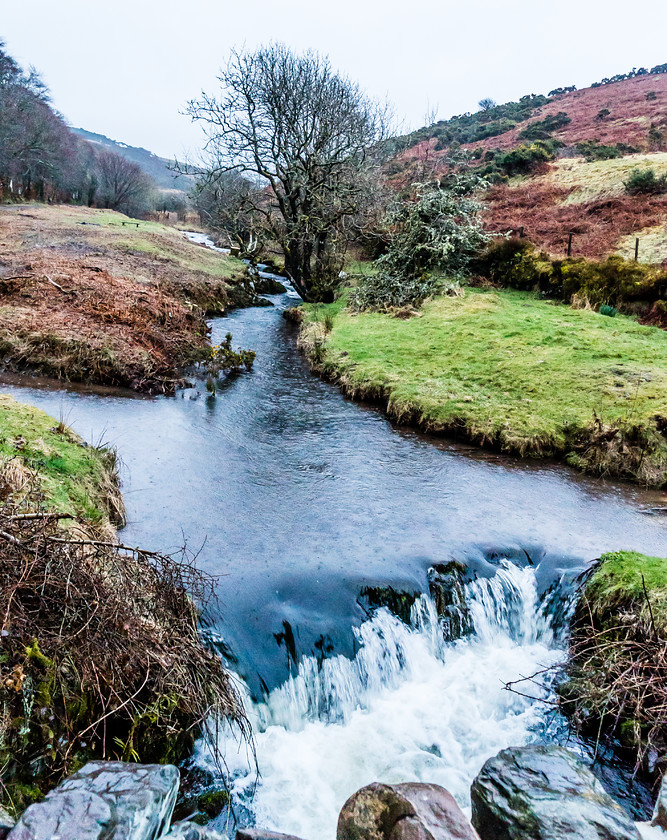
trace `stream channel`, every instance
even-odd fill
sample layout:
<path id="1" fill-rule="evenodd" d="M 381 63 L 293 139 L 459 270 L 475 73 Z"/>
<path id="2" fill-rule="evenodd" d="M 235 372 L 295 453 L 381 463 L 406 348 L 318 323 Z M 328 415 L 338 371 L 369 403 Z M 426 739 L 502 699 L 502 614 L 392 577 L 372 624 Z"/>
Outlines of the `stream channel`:
<path id="1" fill-rule="evenodd" d="M 212 397 L 201 381 L 171 398 L 149 398 L 106 389 L 72 388 L 25 379 L 6 383 L 3 390 L 64 420 L 91 443 L 107 442 L 119 448 L 128 521 L 122 542 L 169 552 L 185 543 L 199 551 L 198 565 L 218 577 L 218 603 L 209 611 L 207 631 L 237 676 L 253 726 L 259 778 L 249 748 L 233 733 L 221 732 L 219 747 L 231 775 L 239 820 L 314 840 L 332 840 L 339 808 L 352 792 L 371 781 L 427 781 L 444 785 L 467 807 L 470 783 L 486 759 L 508 745 L 563 738 L 564 723 L 544 704 L 504 690 L 505 682 L 532 674 L 564 657 L 563 634 L 554 631 L 542 596 L 556 584 L 566 599 L 573 579 L 605 550 L 629 549 L 667 557 L 665 516 L 651 515 L 659 496 L 631 486 L 589 479 L 559 465 L 515 461 L 393 426 L 377 409 L 347 401 L 334 387 L 313 376 L 295 348 L 295 328 L 283 319 L 282 310 L 296 302 L 290 293 L 271 297 L 272 307 L 237 310 L 212 322 L 214 344 L 231 330 L 235 344 L 258 352 L 253 371 L 226 380 Z M 367 586 L 387 586 L 412 593 L 428 593 L 428 567 L 453 559 L 464 562 L 474 578 L 467 587 L 476 634 L 454 643 L 444 643 L 429 595 L 416 597 L 409 625 L 382 608 L 373 613 L 360 593 Z M 214 769 L 210 753 L 202 747 L 195 760 Z M 622 789 L 624 774 L 616 772 L 616 785 Z"/>

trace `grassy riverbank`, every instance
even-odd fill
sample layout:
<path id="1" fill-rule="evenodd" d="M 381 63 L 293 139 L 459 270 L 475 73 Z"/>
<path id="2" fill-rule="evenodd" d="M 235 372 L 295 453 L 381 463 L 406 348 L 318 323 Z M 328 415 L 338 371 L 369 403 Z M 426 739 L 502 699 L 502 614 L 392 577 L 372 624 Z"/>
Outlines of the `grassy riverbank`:
<path id="1" fill-rule="evenodd" d="M 162 224 L 134 220 L 113 211 L 67 206 L 20 205 L 0 207 L 0 241 L 3 247 L 0 268 L 0 361 L 9 370 L 35 372 L 52 377 L 130 387 L 147 391 L 170 391 L 184 366 L 203 357 L 207 351 L 206 314 L 221 313 L 230 306 L 249 305 L 257 298 L 246 286 L 245 266 L 239 261 L 187 241 L 180 231 Z"/>
<path id="2" fill-rule="evenodd" d="M 667 558 L 650 557 L 634 552 L 623 551 L 604 554 L 583 587 L 573 621 L 566 677 L 559 690 L 563 710 L 570 715 L 581 731 L 598 739 L 601 735 L 619 740 L 645 771 L 662 773 L 667 756 L 667 653 L 664 640 L 667 629 Z"/>
<path id="3" fill-rule="evenodd" d="M 391 418 L 432 431 L 446 433 L 521 456 L 558 456 L 587 471 L 633 479 L 657 487 L 667 483 L 667 333 L 619 315 L 614 318 L 545 301 L 530 292 L 466 289 L 461 297 L 440 297 L 426 303 L 418 315 L 404 319 L 381 313 L 354 314 L 345 309 L 344 299 L 328 306 L 305 306 L 300 342 L 316 370 L 338 382 L 348 396 L 382 400 Z"/>
<path id="4" fill-rule="evenodd" d="M 188 755 L 210 716 L 226 718 L 245 732 L 245 718 L 233 686 L 218 657 L 203 647 L 198 634 L 198 607 L 211 592 L 211 585 L 185 553 L 168 557 L 118 545 L 114 524 L 122 524 L 124 516 L 114 453 L 89 446 L 64 425 L 40 411 L 2 395 L 0 409 L 0 803 L 16 813 L 38 799 L 65 776 L 93 757 L 152 762 L 179 761 Z"/>
<path id="5" fill-rule="evenodd" d="M 115 451 L 87 446 L 65 423 L 57 421 L 40 410 L 19 403 L 7 395 L 0 395 L 0 462 L 7 473 L 13 475 L 13 483 L 16 487 L 34 480 L 38 485 L 43 509 L 71 516 L 71 521 L 80 520 L 87 525 L 107 531 L 110 525 L 124 525 L 124 506 L 118 486 Z"/>

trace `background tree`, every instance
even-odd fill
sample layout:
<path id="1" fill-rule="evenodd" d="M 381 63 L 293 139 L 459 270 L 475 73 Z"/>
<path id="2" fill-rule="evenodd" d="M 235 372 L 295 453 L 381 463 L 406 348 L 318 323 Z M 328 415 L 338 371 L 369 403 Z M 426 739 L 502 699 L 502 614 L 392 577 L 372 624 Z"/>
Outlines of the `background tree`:
<path id="1" fill-rule="evenodd" d="M 59 189 L 62 185 L 62 178 L 75 153 L 75 143 L 62 118 L 50 107 L 47 89 L 35 71 L 26 72 L 5 52 L 4 43 L 0 42 L 0 194 L 19 194 L 27 198 L 47 199 L 51 191 Z"/>
<path id="2" fill-rule="evenodd" d="M 132 215 L 137 214 L 148 207 L 151 197 L 151 182 L 140 166 L 113 152 L 105 151 L 97 155 L 97 167 L 99 174 L 99 183 L 100 199 L 105 207 Z"/>
<path id="3" fill-rule="evenodd" d="M 489 97 L 485 97 L 479 101 L 478 105 L 482 111 L 488 111 L 496 107 L 496 101 Z"/>
<path id="4" fill-rule="evenodd" d="M 368 172 L 377 162 L 380 141 L 387 135 L 388 111 L 364 95 L 358 86 L 332 69 L 328 60 L 310 51 L 297 55 L 284 45 L 275 44 L 250 52 L 234 52 L 218 78 L 222 89 L 218 97 L 207 94 L 189 104 L 188 113 L 203 126 L 206 135 L 205 166 L 200 172 L 200 184 L 217 185 L 226 173 L 235 172 L 248 180 L 236 197 L 236 217 L 260 235 L 274 240 L 284 253 L 286 271 L 304 299 L 316 297 L 337 276 L 346 244 L 345 223 L 362 212 Z M 233 204 L 228 203 L 226 213 L 231 213 Z"/>

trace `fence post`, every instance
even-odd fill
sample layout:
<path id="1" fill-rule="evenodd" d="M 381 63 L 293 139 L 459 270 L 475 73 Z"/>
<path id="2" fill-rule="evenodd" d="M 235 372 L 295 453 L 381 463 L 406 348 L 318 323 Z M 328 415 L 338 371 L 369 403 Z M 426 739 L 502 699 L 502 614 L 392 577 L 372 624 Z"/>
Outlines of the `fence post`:
<path id="1" fill-rule="evenodd" d="M 638 263 L 639 243 L 639 238 L 636 238 L 635 245 L 635 252 L 634 261 Z"/>
<path id="2" fill-rule="evenodd" d="M 567 256 L 569 257 L 571 256 L 572 248 L 572 242 L 574 233 L 570 232 L 568 236 Z"/>

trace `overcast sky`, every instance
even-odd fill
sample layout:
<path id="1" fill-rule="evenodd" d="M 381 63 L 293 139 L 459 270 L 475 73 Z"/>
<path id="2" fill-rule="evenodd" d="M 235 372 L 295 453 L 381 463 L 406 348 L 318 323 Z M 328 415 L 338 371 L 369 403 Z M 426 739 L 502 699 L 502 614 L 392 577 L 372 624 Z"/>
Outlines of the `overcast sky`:
<path id="1" fill-rule="evenodd" d="M 667 62 L 667 0 L 645 0 L 641 4 L 615 0 L 458 0 L 402 0 L 274 0 L 51 0 L 0 0 L 0 33 L 10 53 L 23 64 L 36 66 L 51 90 L 53 102 L 70 123 L 170 157 L 198 149 L 201 133 L 180 112 L 189 98 L 216 90 L 216 74 L 232 46 L 251 48 L 274 39 L 299 50 L 311 48 L 328 55 L 337 68 L 360 83 L 368 93 L 391 102 L 397 116 L 408 129 L 423 125 L 427 112 L 437 109 L 439 119 L 474 109 L 483 96 L 502 102 L 530 93 L 545 93 L 557 86 L 575 84 L 581 88 L 607 75 Z"/>

